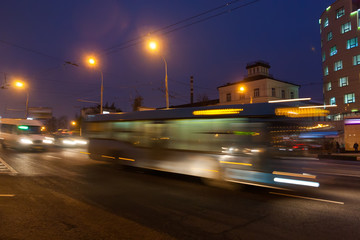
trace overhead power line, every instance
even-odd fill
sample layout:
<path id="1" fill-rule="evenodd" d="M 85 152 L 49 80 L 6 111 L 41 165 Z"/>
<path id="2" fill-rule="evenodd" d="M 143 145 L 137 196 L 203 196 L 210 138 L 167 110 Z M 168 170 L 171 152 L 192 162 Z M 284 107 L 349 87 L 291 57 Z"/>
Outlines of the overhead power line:
<path id="1" fill-rule="evenodd" d="M 126 49 L 139 44 L 143 42 L 147 38 L 153 34 L 166 35 L 171 33 L 191 26 L 211 19 L 237 10 L 249 6 L 261 0 L 253 0 L 237 6 L 215 14 L 206 17 L 192 22 L 189 22 L 203 16 L 216 11 L 220 9 L 228 7 L 233 5 L 239 2 L 245 0 L 235 0 L 230 2 L 195 15 L 191 17 L 186 18 L 177 22 L 152 31 L 147 34 L 124 42 L 112 47 L 105 49 L 104 51 L 106 55 L 112 54 L 124 49 Z M 186 21 L 190 23 L 177 27 L 176 26 L 186 23 Z"/>

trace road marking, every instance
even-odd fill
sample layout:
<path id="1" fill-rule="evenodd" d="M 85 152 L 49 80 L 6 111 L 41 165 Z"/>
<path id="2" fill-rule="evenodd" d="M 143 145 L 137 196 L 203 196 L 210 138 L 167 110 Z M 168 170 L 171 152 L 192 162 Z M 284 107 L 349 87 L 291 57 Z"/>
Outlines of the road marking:
<path id="1" fill-rule="evenodd" d="M 247 182 L 243 181 L 234 180 L 230 180 L 226 179 L 226 181 L 237 183 L 249 185 L 261 187 L 276 189 L 281 190 L 292 191 L 289 189 L 283 188 L 267 185 L 260 184 Z"/>
<path id="2" fill-rule="evenodd" d="M 271 194 L 285 196 L 291 197 L 304 199 L 311 200 L 319 201 L 324 202 L 332 203 L 337 204 L 344 205 L 344 202 L 341 202 L 329 200 L 316 198 L 307 197 L 303 196 L 293 195 L 281 193 L 273 192 L 268 192 Z"/>
<path id="3" fill-rule="evenodd" d="M 90 155 L 90 153 L 86 152 L 81 152 L 79 153 Z"/>
<path id="4" fill-rule="evenodd" d="M 47 155 L 47 157 L 58 159 L 63 159 L 61 157 L 51 156 L 53 155 Z"/>
<path id="5" fill-rule="evenodd" d="M 125 158 L 117 157 L 121 160 L 132 161 L 136 161 L 133 159 Z"/>
<path id="6" fill-rule="evenodd" d="M 319 159 L 320 158 L 308 157 L 280 157 L 278 158 L 283 159 L 287 160 L 285 159 L 294 160 L 314 160 L 318 161 Z"/>
<path id="7" fill-rule="evenodd" d="M 101 157 L 113 159 L 114 159 L 116 158 L 112 156 L 102 155 L 101 156 Z"/>
<path id="8" fill-rule="evenodd" d="M 0 197 L 13 197 L 16 195 L 14 194 L 0 194 Z"/>
<path id="9" fill-rule="evenodd" d="M 224 161 L 220 161 L 220 163 L 230 164 L 239 165 L 252 166 L 252 164 L 248 163 L 244 163 L 232 162 Z"/>
<path id="10" fill-rule="evenodd" d="M 0 162 L 7 167 L 7 168 L 11 173 L 15 173 L 16 175 L 17 171 L 15 170 L 9 165 L 0 157 Z"/>
<path id="11" fill-rule="evenodd" d="M 272 174 L 277 175 L 291 176 L 296 177 L 310 178 L 315 179 L 316 177 L 315 175 L 305 174 L 301 174 L 286 172 L 273 171 Z"/>

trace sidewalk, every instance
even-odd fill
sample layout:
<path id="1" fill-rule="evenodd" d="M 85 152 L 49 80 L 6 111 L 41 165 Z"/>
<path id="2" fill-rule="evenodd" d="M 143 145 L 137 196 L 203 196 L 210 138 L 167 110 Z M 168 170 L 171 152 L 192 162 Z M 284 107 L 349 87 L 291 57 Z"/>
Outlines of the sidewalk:
<path id="1" fill-rule="evenodd" d="M 321 154 L 318 155 L 318 158 L 321 159 L 334 159 L 345 160 L 356 161 L 360 161 L 360 152 L 348 151 L 349 152 L 339 153 Z"/>

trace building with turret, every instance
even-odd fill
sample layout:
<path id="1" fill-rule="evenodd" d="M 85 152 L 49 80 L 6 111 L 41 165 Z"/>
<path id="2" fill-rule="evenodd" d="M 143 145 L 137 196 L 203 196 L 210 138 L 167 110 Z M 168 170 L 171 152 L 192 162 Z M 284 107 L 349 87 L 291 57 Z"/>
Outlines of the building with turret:
<path id="1" fill-rule="evenodd" d="M 269 73 L 270 66 L 269 63 L 262 61 L 247 63 L 246 70 L 247 68 L 247 76 L 240 81 L 232 83 L 228 83 L 225 85 L 218 87 L 219 97 L 219 105 L 234 104 L 239 104 L 254 103 L 267 102 L 271 100 L 290 99 L 299 98 L 299 90 L 300 86 L 298 85 L 276 79 Z"/>

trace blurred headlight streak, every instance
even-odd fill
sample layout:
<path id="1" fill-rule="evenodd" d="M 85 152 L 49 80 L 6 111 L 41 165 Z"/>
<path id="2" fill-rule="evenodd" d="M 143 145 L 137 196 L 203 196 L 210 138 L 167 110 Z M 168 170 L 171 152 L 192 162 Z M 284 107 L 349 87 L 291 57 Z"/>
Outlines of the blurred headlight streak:
<path id="1" fill-rule="evenodd" d="M 302 101 L 308 101 L 312 99 L 310 98 L 299 98 L 295 99 L 291 99 L 277 100 L 273 100 L 267 102 L 269 103 L 276 103 L 287 102 Z"/>
<path id="2" fill-rule="evenodd" d="M 292 107 L 288 108 L 278 108 L 275 110 L 275 114 L 278 116 L 283 116 L 299 118 L 302 117 L 315 117 L 326 116 L 329 114 L 329 110 L 314 108 L 303 108 Z"/>
<path id="3" fill-rule="evenodd" d="M 242 109 L 213 109 L 211 110 L 205 110 L 193 111 L 193 115 L 225 115 L 234 114 L 238 114 L 244 110 Z"/>
<path id="4" fill-rule="evenodd" d="M 314 187 L 318 187 L 321 185 L 317 182 L 306 181 L 300 180 L 291 179 L 281 178 L 275 177 L 274 180 L 276 182 L 292 184 L 306 186 Z"/>
<path id="5" fill-rule="evenodd" d="M 333 107 L 337 107 L 337 105 L 317 105 L 315 106 L 301 106 L 298 108 L 320 108 Z"/>

